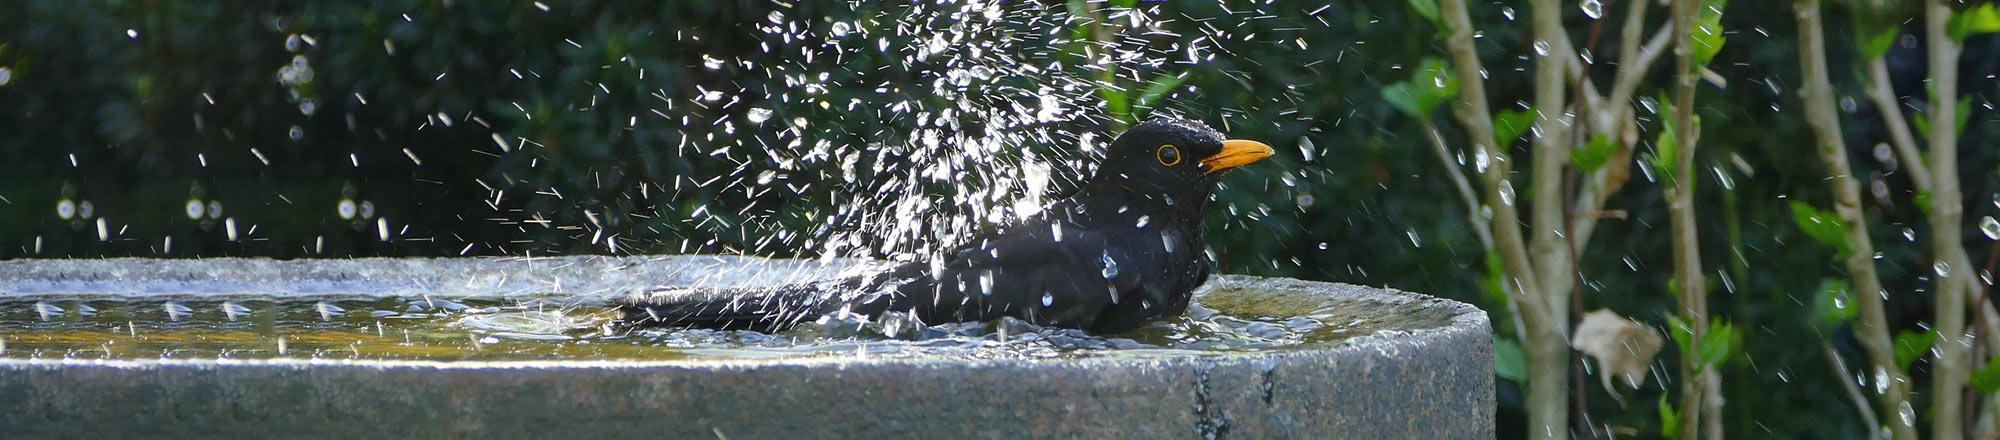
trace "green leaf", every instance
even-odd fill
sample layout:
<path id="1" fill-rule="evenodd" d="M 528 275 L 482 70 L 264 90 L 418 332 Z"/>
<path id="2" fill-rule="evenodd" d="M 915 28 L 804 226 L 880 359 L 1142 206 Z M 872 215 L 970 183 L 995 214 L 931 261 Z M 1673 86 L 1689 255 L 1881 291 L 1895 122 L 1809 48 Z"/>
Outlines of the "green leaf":
<path id="1" fill-rule="evenodd" d="M 1914 362 L 1930 350 L 1936 339 L 1936 333 L 1924 331 L 1914 331 L 1906 330 L 1898 333 L 1895 339 L 1895 355 L 1898 367 L 1906 373 Z"/>
<path id="2" fill-rule="evenodd" d="M 1668 316 L 1668 333 L 1675 343 L 1680 352 L 1684 356 L 1689 356 L 1694 350 L 1692 336 L 1692 327 L 1678 315 Z M 1674 290 L 1670 288 L 1669 291 Z"/>
<path id="3" fill-rule="evenodd" d="M 1863 52 L 1868 60 L 1872 60 L 1884 56 L 1900 35 L 1899 29 L 1893 27 L 1889 27 L 1866 37 L 1863 43 Z"/>
<path id="4" fill-rule="evenodd" d="M 1154 78 L 1138 96 L 1133 106 L 1135 110 L 1149 111 L 1153 108 L 1155 103 L 1159 102 L 1180 88 L 1187 80 L 1187 74 L 1184 72 L 1177 75 L 1162 74 Z M 1134 114 L 1135 119 L 1143 119 L 1143 115 Z"/>
<path id="5" fill-rule="evenodd" d="M 2000 32 L 2000 12 L 1993 3 L 1986 3 L 1979 6 L 1963 11 L 1955 13 L 1947 23 L 1947 32 L 1953 39 L 1961 41 L 1972 35 L 1995 32 Z"/>
<path id="6" fill-rule="evenodd" d="M 1882 58 L 1883 54 L 1888 54 L 1888 48 L 1894 48 L 1896 45 L 1896 36 L 1902 36 L 1902 32 L 1896 32 L 1896 28 L 1887 28 L 1881 32 L 1875 32 L 1862 42 L 1862 54 L 1866 54 L 1866 60 L 1874 60 L 1874 58 Z"/>
<path id="7" fill-rule="evenodd" d="M 1408 0 L 1408 4 L 1414 13 L 1428 21 L 1434 24 L 1440 23 L 1438 6 L 1435 0 Z"/>
<path id="8" fill-rule="evenodd" d="M 1956 116 L 1955 135 L 1962 135 L 1969 120 L 1969 117 L 1972 112 L 1970 97 L 1960 97 L 1956 107 Z"/>
<path id="9" fill-rule="evenodd" d="M 1700 356 L 1702 369 L 1717 367 L 1725 364 L 1727 360 L 1735 351 L 1735 346 L 1741 342 L 1740 335 L 1731 323 L 1711 318 L 1708 329 L 1703 335 L 1700 350 Z"/>
<path id="10" fill-rule="evenodd" d="M 1388 102 L 1391 106 L 1406 116 L 1413 118 L 1426 119 L 1430 113 L 1419 106 L 1417 96 L 1409 82 L 1398 82 L 1382 88 L 1383 99 Z"/>
<path id="11" fill-rule="evenodd" d="M 1517 342 L 1509 339 L 1498 339 L 1494 342 L 1495 374 L 1499 377 L 1525 385 L 1528 379 L 1525 352 Z"/>
<path id="12" fill-rule="evenodd" d="M 1668 396 L 1662 395 L 1658 402 L 1657 409 L 1659 417 L 1661 421 L 1660 433 L 1661 437 L 1670 439 L 1677 438 L 1680 432 L 1679 427 L 1681 423 L 1680 418 L 1675 408 L 1668 401 Z"/>
<path id="13" fill-rule="evenodd" d="M 1120 8 L 1132 8 L 1137 6 L 1139 0 L 1110 0 L 1106 3 L 1110 6 Z"/>
<path id="14" fill-rule="evenodd" d="M 1496 147 L 1500 149 L 1506 149 L 1531 129 L 1537 114 L 1535 110 L 1531 108 L 1526 110 L 1506 109 L 1499 112 L 1494 118 L 1493 124 L 1496 138 Z"/>
<path id="15" fill-rule="evenodd" d="M 1851 288 L 1846 280 L 1837 278 L 1825 278 L 1820 284 L 1814 303 L 1815 314 L 1818 318 L 1817 324 L 1823 330 L 1832 330 L 1853 320 L 1857 313 L 1858 307 L 1852 303 Z"/>
<path id="16" fill-rule="evenodd" d="M 1791 201 L 1790 205 L 1795 225 L 1809 237 L 1823 245 L 1836 249 L 1840 255 L 1845 256 L 1851 248 L 1846 239 L 1847 223 L 1835 213 L 1827 210 L 1822 210 L 1800 201 Z"/>
<path id="17" fill-rule="evenodd" d="M 1930 126 L 1928 118 L 1923 112 L 1919 111 L 1914 113 L 1912 117 L 1918 134 L 1927 136 L 1930 132 Z"/>
<path id="18" fill-rule="evenodd" d="M 1420 65 L 1416 72 L 1417 76 L 1414 80 L 1418 91 L 1419 103 L 1428 112 L 1435 109 L 1439 105 L 1456 97 L 1460 85 L 1458 80 L 1451 72 L 1449 64 L 1439 58 L 1426 58 Z"/>
<path id="19" fill-rule="evenodd" d="M 1970 380 L 1971 384 L 1982 394 L 1991 394 L 2000 390 L 2000 356 L 1989 360 L 1985 366 L 1972 373 Z"/>
<path id="20" fill-rule="evenodd" d="M 1661 108 L 1659 113 L 1662 121 L 1661 128 L 1655 143 L 1655 153 L 1650 157 L 1652 165 L 1656 172 L 1664 181 L 1671 182 L 1678 176 L 1675 159 L 1680 146 L 1676 126 L 1675 105 L 1669 100 L 1663 98 L 1658 100 Z"/>
<path id="21" fill-rule="evenodd" d="M 1932 209 L 1932 194 L 1928 191 L 1920 191 L 1913 197 L 1913 202 L 1924 212 L 1929 213 Z"/>
<path id="22" fill-rule="evenodd" d="M 1600 134 L 1592 137 L 1584 148 L 1573 150 L 1571 154 L 1572 165 L 1579 173 L 1588 174 L 1594 172 L 1606 164 L 1616 152 L 1617 147 L 1607 135 Z"/>
<path id="23" fill-rule="evenodd" d="M 1449 66 L 1440 59 L 1430 58 L 1423 61 L 1410 80 L 1393 84 L 1382 89 L 1383 98 L 1401 113 L 1414 118 L 1430 119 L 1439 105 L 1455 97 L 1459 87 L 1457 80 L 1449 71 Z"/>
<path id="24" fill-rule="evenodd" d="M 1498 252 L 1493 250 L 1487 250 L 1485 259 L 1486 271 L 1482 284 L 1484 288 L 1486 298 L 1495 306 L 1504 308 L 1511 300 L 1508 296 L 1505 285 L 1506 273 L 1503 263 Z"/>
<path id="25" fill-rule="evenodd" d="M 1691 31 L 1694 51 L 1693 58 L 1696 66 L 1706 66 L 1723 47 L 1726 41 L 1720 21 L 1727 2 L 1723 1 L 1711 1 L 1702 6 L 1701 14 L 1694 27 Z"/>

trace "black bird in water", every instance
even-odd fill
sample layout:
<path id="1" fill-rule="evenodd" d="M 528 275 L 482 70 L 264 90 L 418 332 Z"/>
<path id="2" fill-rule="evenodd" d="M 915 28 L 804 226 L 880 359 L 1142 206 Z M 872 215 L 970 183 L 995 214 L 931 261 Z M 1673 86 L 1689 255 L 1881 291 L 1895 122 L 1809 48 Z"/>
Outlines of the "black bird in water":
<path id="1" fill-rule="evenodd" d="M 635 324 L 766 330 L 779 330 L 828 315 L 849 314 L 876 317 L 892 313 L 906 314 L 928 324 L 989 320 L 1009 316 L 1041 325 L 1080 329 L 1099 334 L 1129 331 L 1154 318 L 1183 313 L 1195 289 L 1208 279 L 1210 268 L 1205 260 L 1201 215 L 1220 173 L 1272 156 L 1274 150 L 1259 141 L 1225 140 L 1220 133 L 1196 121 L 1156 119 L 1137 125 L 1113 141 L 1097 171 L 1074 194 L 1049 206 L 1042 214 L 996 232 L 973 239 L 939 261 L 907 263 L 872 275 L 811 283 L 755 288 L 669 288 L 638 293 L 623 302 L 627 322 Z"/>

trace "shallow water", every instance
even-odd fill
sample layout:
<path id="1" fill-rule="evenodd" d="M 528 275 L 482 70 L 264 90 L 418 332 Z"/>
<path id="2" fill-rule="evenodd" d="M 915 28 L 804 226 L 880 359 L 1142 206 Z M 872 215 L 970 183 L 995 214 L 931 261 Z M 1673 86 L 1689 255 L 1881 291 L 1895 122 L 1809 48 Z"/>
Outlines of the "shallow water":
<path id="1" fill-rule="evenodd" d="M 267 358 L 441 360 L 709 360 L 820 357 L 910 357 L 979 359 L 1184 356 L 1263 350 L 1280 350 L 1337 343 L 1357 336 L 1440 327 L 1450 318 L 1406 305 L 1356 301 L 1287 306 L 1236 290 L 1210 289 L 1183 316 L 1164 319 L 1123 335 L 1096 336 L 1073 330 L 1042 328 L 1014 320 L 919 327 L 898 321 L 826 320 L 777 334 L 697 329 L 628 329 L 612 323 L 617 311 L 601 303 L 578 303 L 575 297 L 543 297 L 524 299 L 457 299 L 414 297 L 329 297 L 275 301 L 253 297 L 128 298 L 115 296 L 12 297 L 0 300 L 0 359 L 263 359 Z M 1282 309 L 1302 310 L 1293 316 L 1267 316 Z"/>

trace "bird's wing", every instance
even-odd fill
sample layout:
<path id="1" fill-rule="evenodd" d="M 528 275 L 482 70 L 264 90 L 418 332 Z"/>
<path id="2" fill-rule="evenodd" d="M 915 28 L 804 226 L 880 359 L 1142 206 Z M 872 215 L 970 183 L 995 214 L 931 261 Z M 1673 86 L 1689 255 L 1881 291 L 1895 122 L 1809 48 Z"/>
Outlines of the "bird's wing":
<path id="1" fill-rule="evenodd" d="M 1080 227 L 1061 218 L 1038 218 L 1009 228 L 1004 232 L 968 243 L 947 257 L 936 271 L 934 285 L 916 287 L 927 291 L 906 292 L 912 299 L 933 301 L 929 308 L 920 303 L 915 307 L 926 322 L 994 319 L 1003 316 L 1023 317 L 1032 321 L 1077 323 L 1116 301 L 1120 293 L 1136 287 L 1136 278 L 1104 270 L 1109 238 L 1101 232 Z"/>

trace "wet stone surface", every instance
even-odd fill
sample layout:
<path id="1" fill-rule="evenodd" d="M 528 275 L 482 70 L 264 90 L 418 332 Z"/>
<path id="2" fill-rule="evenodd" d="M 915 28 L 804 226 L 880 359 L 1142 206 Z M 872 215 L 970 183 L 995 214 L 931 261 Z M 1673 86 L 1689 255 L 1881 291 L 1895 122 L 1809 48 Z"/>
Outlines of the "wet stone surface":
<path id="1" fill-rule="evenodd" d="M 922 435 L 970 429 L 1006 434 L 1211 436 L 1379 433 L 1386 436 L 1491 435 L 1491 351 L 1484 314 L 1463 304 L 1382 289 L 1278 279 L 1219 277 L 1203 288 L 1189 313 L 1124 334 L 1100 336 L 1010 321 L 919 326 L 893 321 L 827 320 L 779 334 L 689 329 L 625 329 L 611 324 L 605 299 L 640 286 L 769 284 L 837 275 L 867 264 L 706 257 L 335 261 L 201 260 L 0 261 L 0 403 L 0 423 L 48 436 L 117 432 L 107 425 L 70 422 L 109 418 L 167 428 L 178 434 L 270 434 L 260 420 L 304 415 L 320 417 L 300 432 L 332 435 L 529 433 L 573 430 L 701 436 L 856 435 Z"/>

